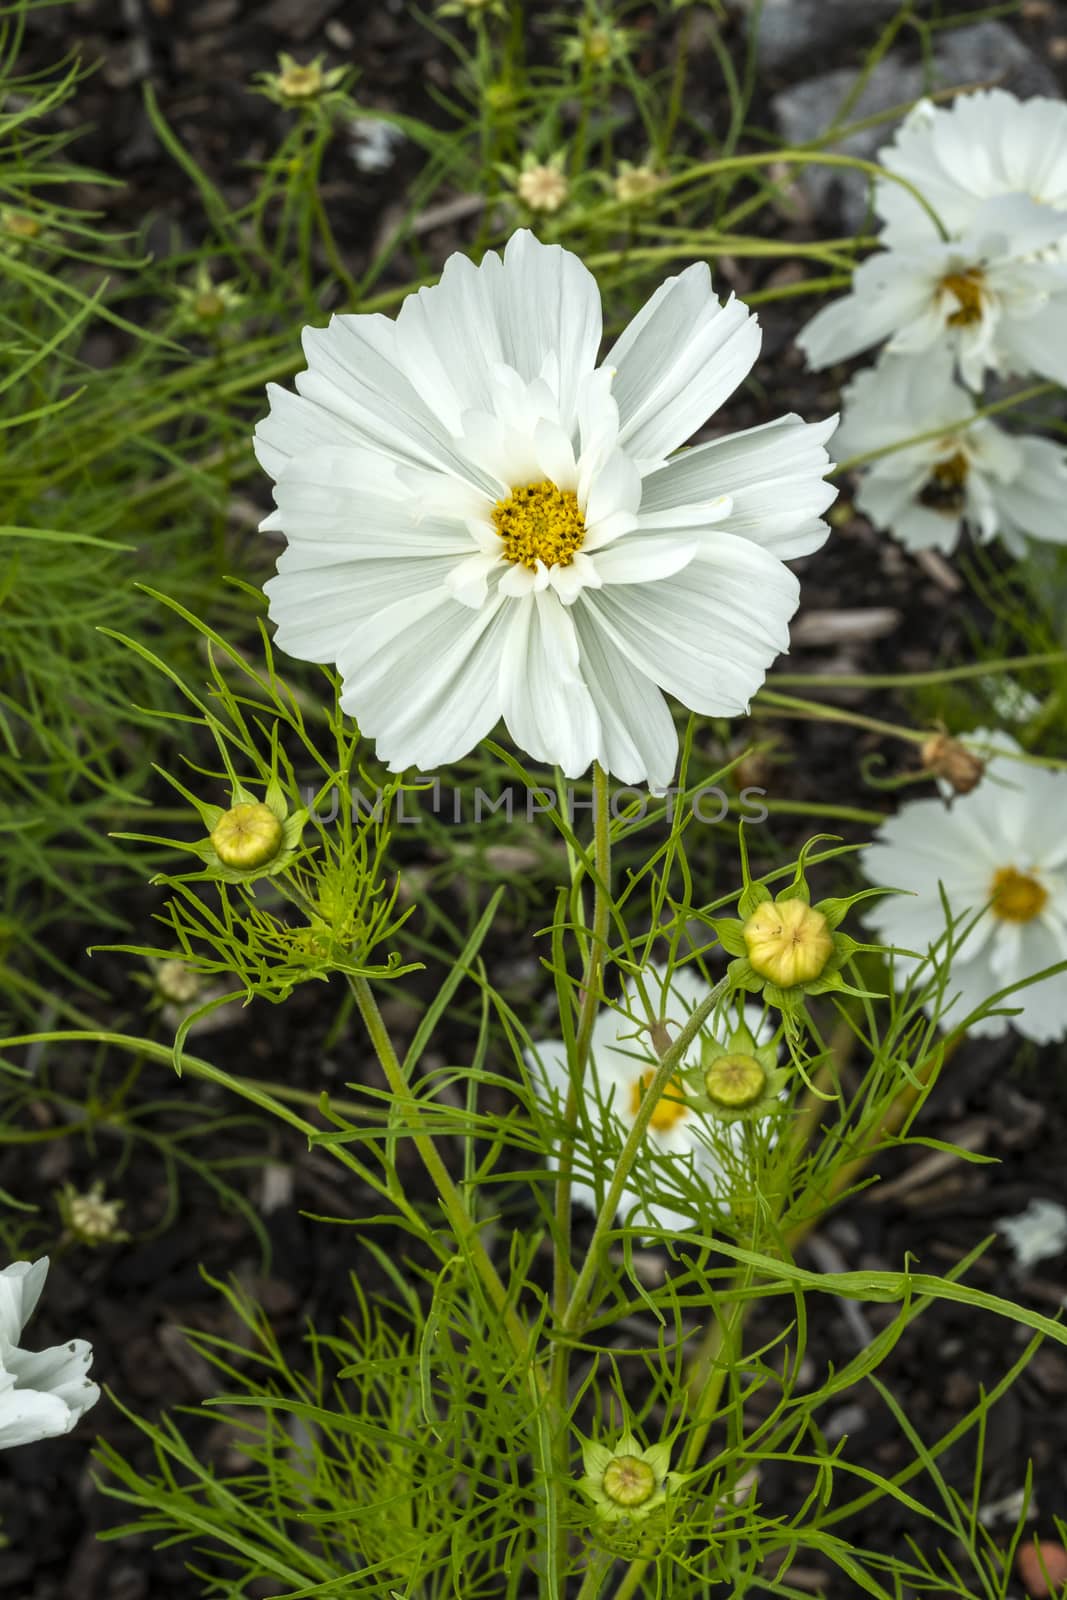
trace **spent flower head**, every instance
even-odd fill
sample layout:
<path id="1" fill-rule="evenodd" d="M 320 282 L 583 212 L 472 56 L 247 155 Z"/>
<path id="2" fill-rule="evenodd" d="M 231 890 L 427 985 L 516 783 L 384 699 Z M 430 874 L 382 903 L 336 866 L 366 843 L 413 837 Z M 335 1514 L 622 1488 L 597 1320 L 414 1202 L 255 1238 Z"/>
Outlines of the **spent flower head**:
<path id="1" fill-rule="evenodd" d="M 215 283 L 205 261 L 198 264 L 191 284 L 177 286 L 175 291 L 181 318 L 186 325 L 202 331 L 219 325 L 244 302 L 245 298 L 232 282 Z"/>
<path id="2" fill-rule="evenodd" d="M 612 187 L 615 198 L 624 204 L 637 204 L 647 199 L 658 190 L 663 181 L 663 174 L 648 164 L 634 165 L 627 161 L 620 161 Z"/>
<path id="3" fill-rule="evenodd" d="M 104 1244 L 125 1242 L 130 1236 L 118 1225 L 124 1202 L 105 1199 L 103 1180 L 97 1180 L 92 1183 L 88 1191 L 78 1192 L 71 1183 L 66 1183 L 56 1196 L 57 1207 L 68 1234 L 79 1243 L 94 1248 Z"/>
<path id="4" fill-rule="evenodd" d="M 286 52 L 279 52 L 277 71 L 258 74 L 258 81 L 261 93 L 290 110 L 325 103 L 338 97 L 333 93 L 345 77 L 348 70 L 345 66 L 324 71 L 322 55 L 303 65 Z"/>
<path id="5" fill-rule="evenodd" d="M 557 152 L 544 161 L 527 151 L 514 182 L 516 196 L 528 210 L 552 215 L 562 208 L 569 196 L 570 186 L 564 167 L 566 159 L 564 152 Z"/>

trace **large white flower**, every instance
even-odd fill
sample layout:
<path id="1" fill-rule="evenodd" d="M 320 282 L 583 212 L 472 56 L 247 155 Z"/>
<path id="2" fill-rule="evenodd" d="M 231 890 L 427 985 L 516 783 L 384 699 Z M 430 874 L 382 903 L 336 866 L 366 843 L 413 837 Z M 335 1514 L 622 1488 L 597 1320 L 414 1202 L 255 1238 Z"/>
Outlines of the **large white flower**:
<path id="1" fill-rule="evenodd" d="M 968 233 L 983 202 L 1004 195 L 1023 195 L 1061 213 L 1062 233 L 1067 236 L 1067 103 L 1038 96 L 1022 101 L 1001 88 L 960 95 L 948 107 L 938 107 L 928 100 L 919 101 L 898 129 L 892 142 L 878 151 L 879 164 L 913 185 L 926 199 L 951 237 Z M 875 209 L 885 225 L 882 237 L 886 244 L 917 237 L 937 238 L 937 228 L 929 213 L 901 183 L 880 179 L 875 188 Z"/>
<path id="2" fill-rule="evenodd" d="M 953 239 L 906 236 L 865 260 L 854 273 L 851 291 L 820 310 L 797 336 L 812 368 L 820 368 L 886 342 L 890 354 L 924 355 L 942 343 L 956 356 L 964 383 L 978 390 L 988 370 L 1008 376 L 1033 373 L 1067 384 L 1067 261 L 1041 255 L 1067 233 L 1067 213 L 1059 213 L 1025 196 L 1011 195 L 985 200 L 976 211 L 965 234 Z"/>
<path id="3" fill-rule="evenodd" d="M 943 939 L 946 923 L 938 886 L 942 887 L 953 919 L 966 925 L 970 914 L 980 914 L 952 960 L 946 995 L 958 997 L 944 1015 L 950 1024 L 957 1021 L 995 993 L 1067 959 L 1067 834 L 1062 823 L 1067 811 L 1067 774 L 1022 764 L 1008 754 L 991 757 L 983 781 L 970 793 L 956 796 L 950 808 L 937 798 L 906 803 L 880 830 L 879 840 L 862 854 L 862 867 L 870 881 L 910 892 L 881 899 L 867 918 L 883 941 L 921 953 Z M 1017 992 L 1002 1004 L 1022 1009 L 1015 1018 L 991 1017 L 974 1026 L 975 1033 L 1000 1034 L 1012 1025 L 1029 1038 L 1041 1043 L 1067 1035 L 1067 974 L 1061 973 Z M 1003 733 L 979 730 L 968 741 L 1008 752 L 1020 748 Z M 896 957 L 897 978 L 902 981 L 916 969 L 914 958 Z"/>
<path id="4" fill-rule="evenodd" d="M 268 587 L 279 646 L 302 659 L 337 663 L 343 678 L 342 703 L 392 768 L 434 768 L 464 755 L 503 718 L 514 741 L 530 755 L 577 777 L 596 759 L 624 782 L 669 786 L 678 750 L 674 723 L 661 689 L 704 714 L 741 715 L 787 637 L 799 585 L 782 561 L 817 549 L 827 532 L 820 515 L 835 493 L 822 480 L 832 422 L 809 426 L 792 416 L 673 455 L 748 374 L 759 348 L 758 324 L 739 301 L 718 304 L 702 263 L 663 283 L 597 367 L 602 312 L 595 281 L 576 256 L 521 231 L 477 267 L 458 253 L 447 261 L 439 284 L 407 298 L 395 322 L 378 315 L 335 316 L 328 328 L 303 332 L 308 369 L 296 378 L 297 396 L 271 385 L 271 411 L 255 433 L 259 461 L 276 480 L 276 509 L 263 527 L 284 530 L 289 544 Z"/>
<path id="5" fill-rule="evenodd" d="M 91 1345 L 80 1339 L 35 1354 L 20 1347 L 18 1341 L 38 1302 L 49 1269 L 47 1257 L 33 1263 L 17 1262 L 0 1271 L 0 1448 L 7 1448 L 70 1432 L 83 1414 L 99 1399 L 100 1389 L 86 1376 L 92 1360 Z"/>
<path id="6" fill-rule="evenodd" d="M 857 374 L 843 392 L 843 416 L 835 444 L 843 458 L 878 450 L 914 436 L 931 433 L 935 436 L 893 452 L 864 467 L 855 504 L 879 527 L 889 530 L 910 549 L 936 548 L 948 552 L 956 545 L 963 523 L 983 542 L 999 536 L 1014 554 L 1025 554 L 1027 538 L 1067 542 L 1067 453 L 1060 445 L 1033 435 L 1006 433 L 988 418 L 973 417 L 974 397 L 953 380 L 951 355 L 943 348 L 922 359 L 886 356 L 874 367 Z"/>
<path id="7" fill-rule="evenodd" d="M 711 1196 L 728 1202 L 733 1183 L 711 1145 L 725 1141 L 740 1162 L 746 1147 L 740 1122 L 716 1123 L 717 1135 L 711 1137 L 707 1117 L 683 1099 L 686 1091 L 676 1077 L 655 1107 L 646 1134 L 646 1149 L 637 1164 L 633 1185 L 623 1192 L 619 1213 L 623 1220 L 673 1233 L 701 1225 L 703 1219 L 692 1210 L 684 1210 L 684 1192 L 696 1182 Z M 596 1213 L 612 1174 L 612 1168 L 595 1133 L 610 1118 L 619 1144 L 627 1137 L 657 1063 L 647 1036 L 639 1035 L 633 1022 L 616 1010 L 603 1008 L 595 1021 L 585 1085 L 586 1104 L 579 1116 L 575 1146 L 575 1173 L 585 1173 L 572 1181 L 572 1202 Z M 675 969 L 668 984 L 666 969 L 655 965 L 645 976 L 650 995 L 659 1001 L 670 1032 L 675 1034 L 709 993 L 708 986 L 689 968 Z M 541 1041 L 527 1057 L 535 1085 L 546 1104 L 565 1105 L 570 1081 L 566 1048 L 561 1040 Z M 734 1025 L 733 1013 L 697 1035 L 682 1060 L 680 1074 L 700 1067 L 703 1039 L 722 1041 Z M 759 1007 L 745 1005 L 744 1022 L 757 1044 L 764 1045 L 774 1032 Z M 627 986 L 623 1007 L 632 1015 L 641 1015 L 641 1004 L 633 986 Z M 638 1187 L 655 1188 L 663 1198 L 642 1202 Z M 553 1169 L 559 1164 L 552 1154 L 548 1162 Z"/>

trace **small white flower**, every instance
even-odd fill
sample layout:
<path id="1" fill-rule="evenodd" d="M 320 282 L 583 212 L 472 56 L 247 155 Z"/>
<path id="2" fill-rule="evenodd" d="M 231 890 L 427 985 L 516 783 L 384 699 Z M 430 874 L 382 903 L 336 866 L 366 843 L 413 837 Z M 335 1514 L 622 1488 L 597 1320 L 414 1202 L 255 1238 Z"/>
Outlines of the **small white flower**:
<path id="1" fill-rule="evenodd" d="M 954 954 L 946 990 L 947 997 L 957 996 L 941 1019 L 950 1026 L 997 992 L 1067 959 L 1067 836 L 1062 821 L 1067 812 L 1067 774 L 1019 763 L 1006 754 L 991 756 L 979 787 L 955 797 L 950 808 L 937 798 L 908 802 L 880 829 L 878 841 L 862 854 L 862 869 L 871 882 L 909 892 L 880 899 L 867 919 L 884 942 L 922 953 L 944 938 L 945 922 L 939 886 L 957 923 L 976 921 Z M 1011 1026 L 1039 1044 L 1067 1035 L 1067 975 L 1060 973 L 1019 991 L 1002 1002 L 1020 1013 L 989 1017 L 974 1025 L 972 1032 L 999 1036 Z M 978 729 L 967 741 L 1006 752 L 1020 749 L 1008 735 Z M 895 967 L 898 984 L 910 976 L 918 963 L 912 957 L 896 956 Z"/>
<path id="2" fill-rule="evenodd" d="M 0 1448 L 7 1448 L 70 1432 L 80 1418 L 99 1398 L 100 1389 L 86 1376 L 92 1360 L 91 1346 L 81 1339 L 37 1353 L 20 1348 L 18 1342 L 43 1290 L 49 1264 L 46 1257 L 34 1263 L 17 1262 L 0 1271 Z"/>
<path id="3" fill-rule="evenodd" d="M 926 198 L 951 236 L 963 235 L 971 228 L 983 201 L 1006 195 L 1022 195 L 1064 214 L 1064 230 L 1067 234 L 1067 103 L 1038 96 L 1022 101 L 1000 88 L 959 95 L 949 107 L 936 107 L 929 99 L 918 102 L 896 133 L 892 142 L 878 152 L 879 164 L 908 181 Z M 875 186 L 875 210 L 884 223 L 883 243 L 889 244 L 903 239 L 938 237 L 932 217 L 900 183 L 882 179 Z"/>
<path id="4" fill-rule="evenodd" d="M 346 126 L 349 138 L 348 151 L 357 167 L 361 172 L 377 174 L 388 170 L 394 163 L 397 147 L 406 139 L 403 130 L 387 120 L 373 117 L 358 117 L 350 120 Z"/>
<path id="5" fill-rule="evenodd" d="M 1034 373 L 1067 384 L 1067 261 L 1042 258 L 1042 253 L 1067 235 L 1067 215 L 1023 196 L 1010 194 L 982 202 L 964 235 L 944 241 L 934 237 L 905 237 L 866 259 L 855 271 L 851 291 L 818 312 L 796 339 L 816 370 L 884 343 L 891 354 L 920 355 L 944 343 L 957 359 L 964 383 L 978 390 L 988 370 L 1005 375 Z"/>
<path id="6" fill-rule="evenodd" d="M 843 415 L 835 446 L 844 458 L 880 449 L 910 437 L 941 430 L 935 437 L 892 452 L 864 467 L 855 505 L 878 527 L 891 531 L 908 549 L 953 549 L 964 524 L 983 542 L 999 536 L 1014 554 L 1025 554 L 1027 538 L 1067 542 L 1067 452 L 1055 443 L 1029 434 L 1009 435 L 987 418 L 973 418 L 974 398 L 952 379 L 952 356 L 943 348 L 922 359 L 886 356 L 874 367 L 857 374 L 843 392 Z"/>
<path id="7" fill-rule="evenodd" d="M 459 253 L 447 261 L 439 284 L 407 297 L 395 322 L 378 315 L 345 315 L 303 334 L 309 369 L 296 377 L 297 396 L 271 385 L 271 412 L 256 430 L 257 457 L 276 481 L 276 508 L 263 527 L 285 531 L 289 544 L 268 587 L 279 647 L 303 659 L 337 663 L 344 681 L 341 703 L 392 768 L 429 771 L 465 755 L 503 719 L 516 745 L 577 777 L 595 760 L 623 782 L 668 787 L 677 759 L 676 725 L 660 690 L 711 716 L 741 715 L 787 637 L 799 585 L 783 561 L 819 548 L 828 531 L 820 516 L 835 494 L 822 480 L 833 421 L 809 426 L 792 416 L 674 454 L 747 375 L 759 351 L 759 327 L 741 303 L 716 301 L 705 264 L 663 283 L 597 367 L 602 323 L 597 284 L 576 256 L 521 231 L 477 267 Z"/>
<path id="8" fill-rule="evenodd" d="M 1067 1250 L 1067 1210 L 1059 1203 L 1040 1198 L 1032 1198 L 1023 1212 L 1011 1217 L 1003 1217 L 995 1220 L 994 1227 L 1005 1236 L 1021 1269 L 1025 1270 L 1041 1261 L 1058 1255 Z"/>
<path id="9" fill-rule="evenodd" d="M 715 1034 L 705 1029 L 690 1044 L 678 1072 L 653 1110 L 646 1134 L 649 1160 L 637 1163 L 646 1176 L 642 1187 L 656 1187 L 666 1198 L 653 1202 L 642 1202 L 636 1186 L 623 1191 L 619 1212 L 623 1220 L 674 1233 L 700 1225 L 701 1218 L 679 1208 L 685 1197 L 677 1192 L 686 1178 L 702 1180 L 709 1193 L 723 1199 L 723 1168 L 707 1142 L 708 1120 L 686 1101 L 680 1074 L 700 1067 L 702 1037 L 729 1033 L 735 1021 L 733 1010 L 716 1025 Z M 620 1144 L 630 1132 L 648 1084 L 658 1064 L 647 1035 L 639 1035 L 632 1020 L 609 1008 L 602 1008 L 595 1022 L 585 1085 L 587 1105 L 578 1119 L 574 1171 L 600 1177 L 599 1187 L 581 1176 L 572 1183 L 572 1202 L 596 1213 L 611 1175 L 611 1164 L 598 1144 L 581 1136 L 585 1118 L 596 1127 L 610 1117 Z M 700 976 L 685 967 L 675 970 L 667 987 L 667 969 L 654 965 L 644 977 L 653 1004 L 658 999 L 671 1035 L 675 1035 L 710 991 Z M 570 1079 L 564 1042 L 552 1040 L 540 1042 L 528 1056 L 529 1067 L 546 1102 L 556 1098 L 561 1108 L 566 1101 Z M 743 1019 L 758 1044 L 765 1044 L 774 1033 L 759 1007 L 746 1004 Z M 726 1140 L 740 1159 L 746 1145 L 742 1123 L 715 1123 L 717 1138 Z M 624 996 L 625 1008 L 640 1016 L 642 1004 L 632 984 Z M 679 1185 L 671 1184 L 671 1169 L 679 1172 Z M 550 1154 L 549 1164 L 554 1170 L 558 1160 Z"/>

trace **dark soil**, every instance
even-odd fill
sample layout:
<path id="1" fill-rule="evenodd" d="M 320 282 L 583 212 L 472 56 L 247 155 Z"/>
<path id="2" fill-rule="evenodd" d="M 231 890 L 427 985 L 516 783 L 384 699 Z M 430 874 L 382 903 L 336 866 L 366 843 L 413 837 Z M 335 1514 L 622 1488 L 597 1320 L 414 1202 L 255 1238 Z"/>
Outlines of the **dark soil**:
<path id="1" fill-rule="evenodd" d="M 95 1139 L 23 1147 L 5 1158 L 3 1187 L 50 1210 L 54 1188 L 68 1180 L 81 1189 L 125 1160 L 111 1191 L 122 1195 L 131 1242 L 93 1252 L 76 1248 L 54 1262 L 47 1296 L 32 1333 L 39 1345 L 79 1334 L 94 1342 L 96 1374 L 125 1406 L 150 1418 L 213 1393 L 212 1376 L 181 1340 L 182 1326 L 237 1335 L 228 1307 L 202 1276 L 237 1277 L 265 1303 L 287 1348 L 297 1349 L 308 1318 L 328 1332 L 347 1314 L 350 1271 L 373 1293 L 378 1271 L 349 1228 L 310 1223 L 301 1212 L 351 1217 L 375 1208 L 330 1161 L 284 1130 L 252 1123 L 207 1134 L 196 1150 L 206 1159 L 240 1162 L 225 1174 L 261 1217 L 271 1245 L 268 1265 L 246 1220 L 195 1173 L 181 1178 L 177 1220 L 161 1231 L 169 1190 L 157 1148 L 125 1140 L 104 1121 Z M 244 90 L 252 74 L 273 68 L 279 48 L 360 66 L 359 92 L 366 103 L 432 116 L 427 84 L 448 82 L 444 48 L 397 3 L 366 7 L 344 0 L 203 0 L 81 0 L 33 15 L 31 53 L 40 65 L 70 49 L 103 63 L 79 96 L 76 120 L 91 127 L 79 153 L 128 184 L 108 206 L 116 225 L 160 217 L 194 243 L 199 224 L 186 181 L 160 149 L 142 106 L 142 84 L 151 83 L 172 126 L 235 206 L 248 198 L 251 167 L 275 146 L 282 111 Z M 805 1250 L 806 1266 L 897 1270 L 912 1250 L 923 1270 L 944 1271 L 1035 1195 L 1064 1198 L 1063 1152 L 1067 1145 L 1067 1058 L 1059 1048 L 1038 1052 L 1010 1040 L 966 1042 L 951 1060 L 918 1129 L 996 1159 L 991 1165 L 939 1158 L 918 1147 L 879 1162 L 885 1183 L 839 1209 Z M 7 1600 L 186 1600 L 195 1591 L 180 1549 L 154 1550 L 146 1540 L 100 1543 L 95 1536 L 123 1513 L 93 1488 L 86 1445 L 97 1432 L 142 1466 L 150 1460 L 143 1437 L 108 1398 L 73 1438 L 0 1454 L 0 1594 Z M 980 607 L 938 562 L 919 565 L 854 517 L 844 517 L 823 552 L 799 565 L 805 599 L 790 669 L 827 673 L 908 671 L 965 656 L 968 628 L 984 625 Z M 1010 1324 L 938 1302 L 902 1338 L 881 1374 L 928 1440 L 947 1430 L 1014 1361 L 1021 1343 Z M 259 1004 L 191 1046 L 227 1070 L 281 1079 L 313 1092 L 380 1080 L 355 1028 L 327 1053 L 322 1040 L 337 1008 L 312 984 L 279 1010 Z M 990 1416 L 982 1499 L 992 1502 L 1020 1488 L 1033 1462 L 1037 1531 L 1050 1534 L 1067 1505 L 1067 1355 L 1047 1346 Z M 793 763 L 762 778 L 772 795 L 888 810 L 892 801 L 863 784 L 858 760 L 877 749 L 897 771 L 910 759 L 908 750 L 826 724 L 760 720 Z M 795 325 L 788 303 L 767 309 L 764 356 L 749 395 L 730 414 L 733 427 L 791 410 L 813 419 L 835 408 L 833 384 L 807 375 L 789 341 Z M 415 172 L 409 146 L 386 175 L 364 175 L 338 157 L 326 177 L 341 244 L 360 266 L 399 187 Z M 811 1297 L 811 1380 L 828 1361 L 840 1367 L 895 1309 L 874 1304 L 849 1317 L 831 1297 Z M 1021 1280 L 999 1244 L 971 1269 L 971 1281 L 1054 1315 L 1067 1297 L 1067 1259 L 1053 1260 Z M 845 1396 L 828 1427 L 860 1439 L 871 1463 L 889 1475 L 912 1454 L 874 1392 Z M 546 987 L 530 949 L 528 926 L 506 912 L 490 956 L 490 977 L 518 997 Z M 162 1025 L 139 1016 L 140 996 L 115 958 L 98 958 L 93 975 L 119 998 L 106 1024 L 135 1032 Z M 145 1093 L 232 1114 L 219 1091 L 146 1067 Z M 905 1515 L 883 1503 L 857 1518 L 853 1534 L 862 1546 L 899 1551 Z M 1037 52 L 1067 33 L 1067 7 L 1030 5 L 1015 26 Z M 966 1441 L 940 1458 L 948 1481 L 969 1495 L 974 1443 Z M 792 1586 L 844 1596 L 844 1580 L 814 1567 L 789 1573 Z M 55 1070 L 76 1098 L 91 1064 L 88 1052 L 72 1048 Z M 462 1061 L 471 1040 L 460 1011 L 437 1048 Z M 665 25 L 638 13 L 651 62 L 670 43 Z M 833 217 L 786 222 L 798 239 L 834 231 Z M 767 1477 L 759 1490 L 765 1503 L 792 1500 L 796 1486 Z M 801 822 L 778 820 L 769 825 L 785 848 L 804 837 Z M 402 998 L 390 1002 L 394 1026 L 410 1033 L 417 1011 Z M 722 266 L 740 294 L 770 276 Z M 860 45 L 806 64 L 809 71 L 858 60 Z M 866 695 L 862 709 L 877 717 L 894 708 L 889 696 Z M 400 1255 L 405 1244 L 380 1229 L 378 1242 Z M 702 110 L 711 125 L 725 112 L 714 100 Z M 737 56 L 742 44 L 736 24 L 726 38 Z M 773 1328 L 753 1322 L 754 1344 Z M 712 56 L 702 81 L 717 82 Z"/>

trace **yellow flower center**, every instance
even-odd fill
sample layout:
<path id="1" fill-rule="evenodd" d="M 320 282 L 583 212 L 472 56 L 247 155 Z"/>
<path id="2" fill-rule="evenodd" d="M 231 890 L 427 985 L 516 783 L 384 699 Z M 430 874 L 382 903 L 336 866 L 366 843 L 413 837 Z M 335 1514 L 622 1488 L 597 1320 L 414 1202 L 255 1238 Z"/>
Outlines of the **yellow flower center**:
<path id="1" fill-rule="evenodd" d="M 709 1098 L 714 1104 L 730 1110 L 743 1110 L 757 1103 L 764 1091 L 767 1079 L 766 1071 L 754 1057 L 742 1053 L 718 1057 L 705 1072 L 704 1084 Z"/>
<path id="2" fill-rule="evenodd" d="M 239 869 L 252 868 L 266 864 L 278 853 L 283 837 L 282 823 L 265 803 L 242 803 L 233 807 L 222 816 L 211 833 L 211 841 L 220 860 L 227 866 Z"/>
<path id="3" fill-rule="evenodd" d="M 671 1078 L 654 1108 L 648 1126 L 660 1132 L 668 1131 L 687 1115 L 689 1109 L 682 1099 L 683 1089 L 677 1079 Z M 653 1076 L 654 1072 L 646 1072 L 633 1085 L 631 1091 L 631 1114 L 636 1115 Z"/>
<path id="4" fill-rule="evenodd" d="M 541 562 L 547 567 L 570 565 L 584 540 L 585 525 L 574 491 L 561 491 L 548 480 L 515 489 L 507 499 L 498 501 L 492 513 L 492 520 L 502 540 L 506 559 L 534 571 Z"/>
<path id="5" fill-rule="evenodd" d="M 920 503 L 930 509 L 950 514 L 962 512 L 966 504 L 965 486 L 970 466 L 966 457 L 961 451 L 956 451 L 953 455 L 937 464 L 919 495 Z"/>
<path id="6" fill-rule="evenodd" d="M 952 292 L 958 303 L 958 309 L 950 314 L 948 321 L 950 326 L 966 326 L 982 320 L 983 278 L 981 271 L 973 270 L 968 272 L 948 274 L 941 282 L 940 289 Z"/>
<path id="7" fill-rule="evenodd" d="M 655 1472 L 647 1461 L 632 1455 L 621 1455 L 613 1458 L 605 1468 L 602 1485 L 604 1493 L 618 1504 L 626 1506 L 640 1506 L 650 1499 L 656 1488 Z"/>
<path id="8" fill-rule="evenodd" d="M 758 974 L 782 988 L 788 988 L 818 978 L 832 952 L 832 938 L 825 916 L 801 899 L 763 902 L 745 923 L 742 931 L 751 965 Z"/>
<path id="9" fill-rule="evenodd" d="M 1007 922 L 1024 923 L 1033 920 L 1042 910 L 1048 899 L 1048 892 L 1040 882 L 1031 874 L 1019 872 L 1013 866 L 996 870 L 991 887 L 991 910 L 996 917 Z"/>

